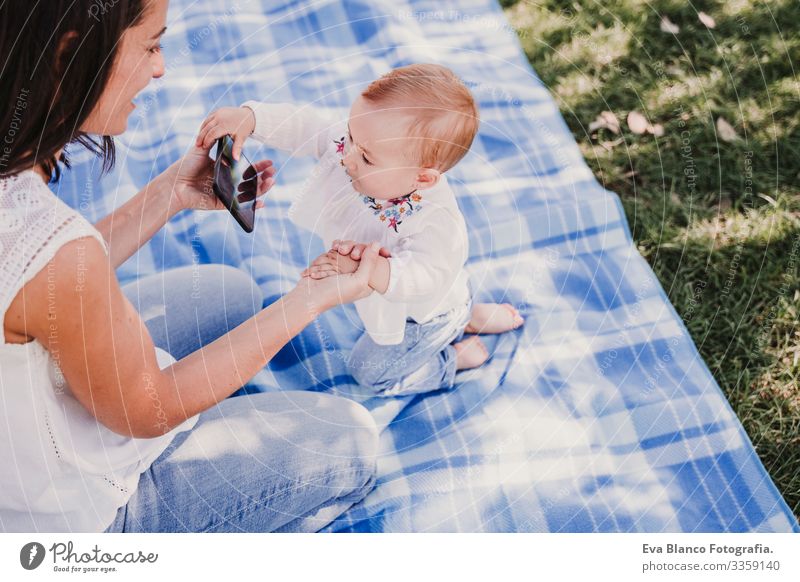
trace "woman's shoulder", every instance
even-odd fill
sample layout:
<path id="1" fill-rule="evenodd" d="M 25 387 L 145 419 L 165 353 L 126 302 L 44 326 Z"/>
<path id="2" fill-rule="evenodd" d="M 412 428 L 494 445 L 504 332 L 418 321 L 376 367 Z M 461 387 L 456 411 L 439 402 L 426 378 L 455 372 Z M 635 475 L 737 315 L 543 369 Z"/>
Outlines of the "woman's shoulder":
<path id="1" fill-rule="evenodd" d="M 7 245 L 12 242 L 17 248 L 24 244 L 28 248 L 33 246 L 53 244 L 82 236 L 93 236 L 105 249 L 105 242 L 99 232 L 76 210 L 70 207 L 56 196 L 45 183 L 39 174 L 30 169 L 11 176 L 0 177 L 0 239 L 7 244 L 0 246 L 0 254 L 11 252 Z"/>
<path id="2" fill-rule="evenodd" d="M 32 171 L 25 171 L 14 176 L 0 177 L 0 314 L 6 308 L 19 290 L 48 264 L 65 245 L 79 239 L 95 239 L 104 254 L 108 252 L 102 236 L 88 221 L 53 194 L 39 175 Z"/>
<path id="3" fill-rule="evenodd" d="M 60 200 L 53 193 L 44 182 L 40 175 L 31 170 L 26 170 L 10 176 L 0 176 L 0 212 L 3 216 L 4 227 L 0 227 L 0 234 L 12 230 L 13 226 L 21 227 L 23 222 L 28 223 L 34 222 L 43 214 L 51 214 L 55 211 L 65 215 L 76 213 Z"/>

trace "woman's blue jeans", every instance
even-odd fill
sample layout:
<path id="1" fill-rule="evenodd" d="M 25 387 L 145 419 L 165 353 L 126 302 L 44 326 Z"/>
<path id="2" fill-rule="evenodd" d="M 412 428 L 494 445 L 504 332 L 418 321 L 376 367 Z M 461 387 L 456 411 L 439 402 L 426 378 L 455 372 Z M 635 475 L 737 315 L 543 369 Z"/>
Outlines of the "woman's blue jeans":
<path id="1" fill-rule="evenodd" d="M 274 393 L 248 394 L 227 399 L 201 414 L 194 429 L 179 434 L 149 469 L 141 475 L 137 490 L 105 531 L 109 532 L 312 532 L 323 528 L 351 506 L 365 497 L 374 484 L 378 432 L 370 414 L 358 403 L 339 397 L 311 392 L 287 391 Z M 156 345 L 179 359 L 228 331 L 254 314 L 262 305 L 262 294 L 250 277 L 233 267 L 204 265 L 175 269 L 141 279 L 122 288 L 145 321 Z"/>

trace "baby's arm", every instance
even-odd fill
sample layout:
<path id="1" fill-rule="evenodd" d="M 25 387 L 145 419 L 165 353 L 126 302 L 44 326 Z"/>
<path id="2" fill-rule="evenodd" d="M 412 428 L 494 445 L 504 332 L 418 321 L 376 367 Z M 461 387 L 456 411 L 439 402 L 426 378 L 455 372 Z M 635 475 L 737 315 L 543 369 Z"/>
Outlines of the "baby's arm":
<path id="1" fill-rule="evenodd" d="M 392 256 L 382 253 L 370 278 L 370 287 L 383 295 L 388 301 L 409 303 L 425 301 L 442 288 L 452 283 L 466 260 L 466 247 L 454 233 L 458 231 L 455 223 L 450 223 L 448 212 L 439 212 L 436 220 L 430 221 L 428 227 L 409 237 L 401 239 Z M 302 274 L 314 278 L 323 278 L 334 274 L 353 272 L 365 245 L 347 241 L 335 241 L 331 250 L 317 258 Z"/>
<path id="2" fill-rule="evenodd" d="M 234 140 L 232 155 L 237 162 L 246 139 L 253 133 L 256 123 L 254 112 L 247 108 L 225 107 L 211 112 L 201 126 L 196 139 L 196 145 L 206 150 L 210 149 L 215 141 L 226 134 L 231 136 Z"/>
<path id="3" fill-rule="evenodd" d="M 209 149 L 217 138 L 227 134 L 234 138 L 233 156 L 237 159 L 246 139 L 251 136 L 258 141 L 274 148 L 290 151 L 297 155 L 311 155 L 320 158 L 331 144 L 330 131 L 336 124 L 333 120 L 325 118 L 316 111 L 313 106 L 300 106 L 284 103 L 275 104 L 247 101 L 240 107 L 225 107 L 212 112 L 203 123 L 197 139 L 197 145 Z"/>

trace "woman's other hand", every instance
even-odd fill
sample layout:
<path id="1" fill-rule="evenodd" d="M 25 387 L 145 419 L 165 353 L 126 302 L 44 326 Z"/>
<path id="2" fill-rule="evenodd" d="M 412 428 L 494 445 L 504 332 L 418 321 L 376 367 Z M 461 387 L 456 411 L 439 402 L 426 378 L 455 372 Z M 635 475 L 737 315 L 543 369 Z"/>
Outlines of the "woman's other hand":
<path id="1" fill-rule="evenodd" d="M 358 269 L 359 261 L 349 256 L 341 254 L 335 250 L 330 250 L 316 258 L 309 267 L 301 273 L 301 277 L 310 277 L 313 279 L 321 279 L 330 276 L 353 273 Z"/>
<path id="2" fill-rule="evenodd" d="M 309 308 L 318 314 L 337 305 L 349 303 L 370 295 L 374 291 L 370 286 L 370 280 L 379 258 L 380 245 L 376 242 L 366 247 L 363 251 L 360 261 L 353 261 L 357 266 L 354 272 L 334 274 L 318 279 L 307 276 L 303 276 L 290 294 L 302 296 Z"/>
<path id="3" fill-rule="evenodd" d="M 332 242 L 332 249 L 316 258 L 307 269 L 302 272 L 300 276 L 318 279 L 339 274 L 346 274 L 355 272 L 363 254 L 369 245 L 349 240 L 337 240 Z M 390 258 L 392 253 L 384 247 L 380 247 L 378 252 L 379 257 Z"/>
<path id="4" fill-rule="evenodd" d="M 194 145 L 185 156 L 179 159 L 163 172 L 157 179 L 163 181 L 166 189 L 172 192 L 171 204 L 173 211 L 171 215 L 181 210 L 189 209 L 212 210 L 225 210 L 225 206 L 215 195 L 212 188 L 214 162 L 208 155 L 209 148 L 201 148 Z M 271 160 L 265 159 L 254 163 L 251 167 L 259 174 L 257 192 L 258 197 L 263 196 L 275 183 L 274 177 L 275 169 Z M 263 207 L 263 201 L 256 202 L 256 209 Z M 251 170 L 248 168 L 245 172 L 245 178 Z"/>

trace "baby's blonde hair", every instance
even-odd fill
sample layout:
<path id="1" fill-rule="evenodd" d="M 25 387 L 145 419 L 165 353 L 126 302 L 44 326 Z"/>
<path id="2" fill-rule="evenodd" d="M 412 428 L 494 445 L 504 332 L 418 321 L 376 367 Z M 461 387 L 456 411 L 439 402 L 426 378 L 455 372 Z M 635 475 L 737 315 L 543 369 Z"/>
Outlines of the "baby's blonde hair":
<path id="1" fill-rule="evenodd" d="M 468 151 L 478 130 L 479 120 L 477 107 L 469 90 L 459 78 L 448 68 L 434 64 L 413 64 L 392 70 L 370 84 L 361 94 L 370 104 L 385 106 L 402 110 L 415 118 L 409 129 L 409 136 L 422 139 L 422 146 L 419 150 L 418 161 L 422 167 L 429 167 L 445 172 L 454 166 Z"/>

